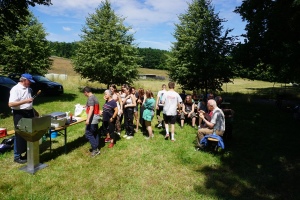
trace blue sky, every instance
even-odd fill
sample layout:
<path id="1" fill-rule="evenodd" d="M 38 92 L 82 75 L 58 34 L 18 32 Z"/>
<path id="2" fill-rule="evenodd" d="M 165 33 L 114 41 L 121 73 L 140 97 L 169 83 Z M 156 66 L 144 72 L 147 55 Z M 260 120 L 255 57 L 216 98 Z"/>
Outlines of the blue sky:
<path id="1" fill-rule="evenodd" d="M 186 13 L 189 4 L 193 0 L 110 0 L 112 7 L 118 16 L 126 18 L 124 24 L 132 27 L 131 33 L 134 33 L 135 43 L 140 47 L 145 48 L 149 47 L 158 49 L 169 50 L 172 44 L 175 40 L 172 34 L 174 33 L 174 23 L 179 23 L 177 15 Z M 42 24 L 48 34 L 47 39 L 51 41 L 68 42 L 72 42 L 80 40 L 81 29 L 85 24 L 86 18 L 91 14 L 95 13 L 95 9 L 99 7 L 101 3 L 101 0 L 52 0 L 52 6 L 41 6 L 31 7 L 30 9 Z M 215 12 L 219 13 L 219 17 L 227 20 L 228 22 L 224 23 L 224 28 L 234 28 L 232 35 L 239 35 L 246 32 L 244 30 L 245 24 L 241 19 L 240 15 L 233 13 L 234 7 L 241 5 L 242 0 L 212 0 L 212 3 L 215 8 Z"/>

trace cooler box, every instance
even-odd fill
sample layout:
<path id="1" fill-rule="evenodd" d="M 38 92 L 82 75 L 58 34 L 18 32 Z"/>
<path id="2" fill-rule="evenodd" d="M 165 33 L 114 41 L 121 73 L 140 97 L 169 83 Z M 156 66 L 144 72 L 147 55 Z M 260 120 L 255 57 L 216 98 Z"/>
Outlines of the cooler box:
<path id="1" fill-rule="evenodd" d="M 65 112 L 54 112 L 48 115 L 51 115 L 51 127 L 57 128 L 58 127 L 63 126 L 65 125 L 67 120 L 67 116 Z"/>

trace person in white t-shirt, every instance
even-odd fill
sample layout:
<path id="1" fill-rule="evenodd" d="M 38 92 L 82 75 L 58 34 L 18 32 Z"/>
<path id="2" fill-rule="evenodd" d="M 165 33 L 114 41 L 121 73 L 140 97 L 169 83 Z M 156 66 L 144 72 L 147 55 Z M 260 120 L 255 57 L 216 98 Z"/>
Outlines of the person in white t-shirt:
<path id="1" fill-rule="evenodd" d="M 177 109 L 180 109 L 182 100 L 180 96 L 177 92 L 174 91 L 175 85 L 175 83 L 173 82 L 169 82 L 168 87 L 169 87 L 169 91 L 165 92 L 162 98 L 162 102 L 164 106 L 163 109 L 164 118 L 165 124 L 165 128 L 166 132 L 165 139 L 168 139 L 169 137 L 169 123 L 171 126 L 171 141 L 175 141 L 174 135 L 175 131 L 175 125 L 177 114 Z"/>
<path id="2" fill-rule="evenodd" d="M 14 125 L 16 129 L 18 124 L 18 123 L 21 118 L 31 118 L 39 116 L 38 112 L 33 108 L 33 102 L 34 98 L 32 96 L 32 90 L 30 87 L 31 83 L 35 83 L 31 74 L 25 73 L 26 74 L 22 74 L 20 78 L 20 82 L 11 89 L 10 94 L 8 105 L 12 109 Z M 14 145 L 14 162 L 21 164 L 23 164 L 27 162 L 27 155 L 22 156 L 22 154 L 26 152 L 27 148 L 27 144 L 26 140 L 17 133 L 15 134 Z"/>
<path id="3" fill-rule="evenodd" d="M 167 92 L 166 90 L 166 86 L 164 83 L 162 86 L 162 90 L 159 91 L 157 95 L 156 104 L 156 115 L 158 122 L 157 128 L 158 127 L 162 127 L 163 125 L 163 121 L 160 117 L 161 110 L 162 112 L 163 110 L 163 106 L 164 106 L 162 102 L 162 98 L 165 92 Z"/>

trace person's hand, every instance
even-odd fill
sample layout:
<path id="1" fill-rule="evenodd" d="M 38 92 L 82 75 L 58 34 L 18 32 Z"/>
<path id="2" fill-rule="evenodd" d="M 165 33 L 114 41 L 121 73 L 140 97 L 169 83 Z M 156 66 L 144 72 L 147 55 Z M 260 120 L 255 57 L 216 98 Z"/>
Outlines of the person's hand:
<path id="1" fill-rule="evenodd" d="M 88 125 L 89 123 L 89 119 L 86 119 L 86 120 L 85 124 Z"/>
<path id="2" fill-rule="evenodd" d="M 34 99 L 33 98 L 29 98 L 24 100 L 26 104 L 27 103 L 32 103 Z"/>
<path id="3" fill-rule="evenodd" d="M 123 110 L 121 108 L 120 110 L 120 114 L 123 114 Z"/>
<path id="4" fill-rule="evenodd" d="M 203 113 L 200 113 L 199 117 L 202 119 L 204 119 L 205 118 Z"/>

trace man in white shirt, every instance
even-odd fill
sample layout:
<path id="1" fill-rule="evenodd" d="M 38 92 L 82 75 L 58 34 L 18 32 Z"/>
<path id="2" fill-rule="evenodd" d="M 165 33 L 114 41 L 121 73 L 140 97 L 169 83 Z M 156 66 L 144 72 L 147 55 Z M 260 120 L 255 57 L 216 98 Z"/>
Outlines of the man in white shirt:
<path id="1" fill-rule="evenodd" d="M 166 90 L 166 86 L 164 83 L 162 86 L 162 90 L 159 91 L 157 95 L 156 104 L 156 113 L 157 119 L 159 123 L 157 127 L 162 127 L 163 125 L 163 121 L 160 117 L 161 110 L 162 112 L 163 110 L 163 106 L 164 106 L 162 102 L 162 98 L 165 92 L 167 92 Z"/>
<path id="2" fill-rule="evenodd" d="M 8 105 L 12 109 L 14 124 L 15 128 L 21 118 L 31 118 L 35 116 L 38 116 L 38 113 L 34 110 L 33 105 L 32 90 L 33 89 L 29 88 L 31 83 L 34 83 L 34 80 L 32 79 L 32 75 L 28 74 L 22 74 L 20 80 L 20 82 L 11 89 L 10 94 Z M 26 152 L 27 146 L 26 148 L 27 143 L 26 140 L 16 133 L 15 135 L 14 144 L 14 162 L 16 162 L 22 164 L 27 162 L 27 161 L 26 157 L 22 157 L 22 153 Z"/>
<path id="3" fill-rule="evenodd" d="M 166 132 L 165 139 L 168 139 L 169 137 L 169 123 L 171 126 L 171 141 L 175 141 L 174 135 L 175 131 L 175 125 L 177 114 L 177 109 L 180 109 L 182 100 L 180 96 L 177 92 L 174 91 L 175 85 L 175 83 L 173 82 L 169 82 L 168 87 L 169 87 L 169 91 L 165 92 L 162 98 L 162 102 L 164 106 L 163 109 L 164 118 L 165 124 L 165 128 Z"/>

